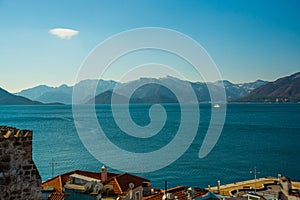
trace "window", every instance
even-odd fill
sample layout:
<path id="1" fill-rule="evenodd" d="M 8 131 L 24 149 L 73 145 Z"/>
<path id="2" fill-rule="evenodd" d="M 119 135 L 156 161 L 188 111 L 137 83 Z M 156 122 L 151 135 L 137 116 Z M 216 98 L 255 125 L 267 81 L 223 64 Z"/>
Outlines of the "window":
<path id="1" fill-rule="evenodd" d="M 140 200 L 140 192 L 138 190 L 135 194 L 135 200 Z"/>

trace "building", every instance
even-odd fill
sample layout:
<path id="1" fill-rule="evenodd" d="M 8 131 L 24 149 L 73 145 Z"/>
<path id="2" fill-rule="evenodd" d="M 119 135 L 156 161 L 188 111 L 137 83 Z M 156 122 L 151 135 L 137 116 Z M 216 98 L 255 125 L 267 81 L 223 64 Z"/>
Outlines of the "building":
<path id="1" fill-rule="evenodd" d="M 171 188 L 166 190 L 166 191 L 155 190 L 148 196 L 141 199 L 144 200 L 163 200 L 161 199 L 170 200 L 190 200 L 199 198 L 203 196 L 208 193 L 208 191 L 203 189 L 198 188 L 194 188 L 183 186 L 176 186 L 178 187 Z"/>
<path id="2" fill-rule="evenodd" d="M 41 189 L 42 191 L 41 183 L 41 179 L 40 175 L 32 158 L 32 131 L 28 130 L 21 130 L 11 127 L 4 126 L 0 126 L 0 200 L 9 199 L 17 199 L 36 200 L 41 199 Z"/>
<path id="3" fill-rule="evenodd" d="M 292 182 L 290 179 L 290 178 L 279 175 L 280 184 L 281 188 L 280 199 L 285 200 L 300 200 L 300 183 L 298 182 Z"/>
<path id="4" fill-rule="evenodd" d="M 150 181 L 141 177 L 126 173 L 120 174 L 113 173 L 107 172 L 107 168 L 103 166 L 101 169 L 101 172 L 91 172 L 79 170 L 72 171 L 55 177 L 46 181 L 42 184 L 44 192 L 51 190 L 57 193 L 64 194 L 67 198 L 66 194 L 71 194 L 70 200 L 72 196 L 81 196 L 81 199 L 88 199 L 112 198 L 116 199 L 117 198 L 121 199 L 134 200 L 141 200 L 141 198 L 145 196 L 150 195 L 151 187 Z M 48 199 L 50 199 L 50 192 L 48 195 Z M 95 197 L 92 198 L 91 195 Z"/>
<path id="5" fill-rule="evenodd" d="M 257 179 L 238 182 L 222 185 L 220 185 L 220 181 L 218 181 L 218 186 L 212 187 L 209 186 L 207 189 L 214 193 L 218 194 L 235 199 L 242 199 L 242 198 L 250 200 L 265 200 L 263 199 L 272 200 L 300 200 L 300 182 L 291 181 L 288 177 L 282 176 L 279 174 L 277 178 L 271 176 Z"/>
<path id="6" fill-rule="evenodd" d="M 250 192 L 264 192 L 265 194 L 269 193 L 273 196 L 277 196 L 280 189 L 278 183 L 278 178 L 272 177 L 263 177 L 265 178 L 261 178 L 250 180 L 249 180 L 238 182 L 222 185 L 221 184 L 219 180 L 217 186 L 205 188 L 208 189 L 208 190 L 220 195 L 232 197 L 235 196 L 240 196 L 248 194 Z M 273 191 L 275 192 L 274 194 L 271 192 Z M 272 189 L 272 191 L 271 190 L 268 189 Z"/>

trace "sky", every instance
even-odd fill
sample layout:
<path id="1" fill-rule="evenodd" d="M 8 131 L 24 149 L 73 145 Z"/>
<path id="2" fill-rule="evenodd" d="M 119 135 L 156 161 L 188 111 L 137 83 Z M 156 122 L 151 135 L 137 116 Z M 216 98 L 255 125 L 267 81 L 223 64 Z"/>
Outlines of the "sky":
<path id="1" fill-rule="evenodd" d="M 100 0 L 94 1 L 48 0 L 42 1 L 0 0 L 0 66 L 1 72 L 0 87 L 13 92 L 43 84 L 51 86 L 58 86 L 62 84 L 73 85 L 82 64 L 93 49 L 102 42 L 116 34 L 132 29 L 147 27 L 159 27 L 175 30 L 188 36 L 197 42 L 206 50 L 217 66 L 223 78 L 235 83 L 249 82 L 261 79 L 270 81 L 300 71 L 300 1 L 296 0 L 255 0 L 249 1 L 231 0 L 225 1 L 209 0 L 191 0 L 187 1 L 171 0 Z M 139 59 L 141 64 L 151 62 L 148 58 L 153 58 L 155 62 L 161 62 L 160 57 L 164 56 L 163 61 L 171 65 L 180 62 L 168 55 L 152 52 L 144 54 L 145 60 L 138 52 L 135 56 L 124 59 L 129 65 Z M 119 66 L 109 70 L 105 77 L 107 79 L 116 79 L 115 74 L 121 73 L 125 64 L 121 62 Z M 175 70 L 183 70 L 186 78 L 192 81 L 198 81 L 190 67 L 179 68 Z"/>

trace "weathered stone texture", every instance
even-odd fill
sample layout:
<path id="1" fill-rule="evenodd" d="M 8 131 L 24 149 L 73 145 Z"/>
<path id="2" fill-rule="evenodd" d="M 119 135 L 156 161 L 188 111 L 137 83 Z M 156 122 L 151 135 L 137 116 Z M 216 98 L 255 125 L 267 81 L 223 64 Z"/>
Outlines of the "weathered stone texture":
<path id="1" fill-rule="evenodd" d="M 19 130 L 15 128 L 3 126 L 0 126 L 0 200 L 20 199 L 33 200 L 37 200 L 41 199 L 41 178 L 37 169 L 32 159 L 32 131 L 28 130 Z"/>

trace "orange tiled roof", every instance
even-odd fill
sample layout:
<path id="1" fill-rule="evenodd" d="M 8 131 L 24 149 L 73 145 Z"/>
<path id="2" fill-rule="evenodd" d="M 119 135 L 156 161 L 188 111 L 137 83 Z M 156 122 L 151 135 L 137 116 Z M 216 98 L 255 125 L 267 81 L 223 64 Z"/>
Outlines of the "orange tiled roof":
<path id="1" fill-rule="evenodd" d="M 101 172 L 93 172 L 78 170 L 73 170 L 75 171 L 68 172 L 64 174 L 57 176 L 46 181 L 42 183 L 42 187 L 45 188 L 49 187 L 53 187 L 58 191 L 63 191 L 63 187 L 69 180 L 70 182 L 70 175 L 75 174 L 77 174 L 100 180 L 101 180 Z M 118 174 L 107 172 L 107 176 L 109 180 L 110 179 L 118 175 Z"/>
<path id="2" fill-rule="evenodd" d="M 131 174 L 125 173 L 123 174 L 122 174 L 116 177 L 116 179 L 119 185 L 123 192 L 126 192 L 129 188 L 129 183 L 133 183 L 135 187 L 141 186 L 143 182 L 151 182 L 147 179 L 145 179 Z"/>
<path id="3" fill-rule="evenodd" d="M 63 200 L 64 198 L 65 197 L 70 195 L 65 195 L 65 194 L 61 192 L 55 191 L 56 192 L 52 192 L 48 198 L 48 200 Z"/>
<path id="4" fill-rule="evenodd" d="M 131 174 L 125 173 L 114 177 L 107 181 L 105 184 L 112 185 L 115 194 L 121 195 L 127 192 L 129 188 L 129 183 L 133 183 L 135 187 L 141 186 L 143 182 L 150 182 L 148 179 L 142 178 Z"/>
<path id="5" fill-rule="evenodd" d="M 63 186 L 61 176 L 57 176 L 42 183 L 42 188 L 44 189 L 48 187 L 54 187 L 55 190 L 61 192 L 63 192 Z"/>
<path id="6" fill-rule="evenodd" d="M 118 174 L 107 172 L 107 176 L 108 180 L 102 184 L 107 185 L 112 185 L 114 194 L 122 195 L 124 194 L 128 191 L 129 187 L 129 183 L 133 183 L 136 187 L 141 186 L 143 182 L 151 182 L 147 179 L 146 179 L 130 174 L 126 173 L 122 174 Z M 70 175 L 75 174 L 77 174 L 96 179 L 101 180 L 101 172 L 92 172 L 79 170 L 75 170 L 55 177 L 46 181 L 42 183 L 42 187 L 45 188 L 50 187 L 54 187 L 56 191 L 63 192 L 63 187 L 69 180 L 70 182 Z"/>
<path id="7" fill-rule="evenodd" d="M 113 193 L 118 195 L 122 195 L 123 193 L 123 192 L 119 184 L 118 185 L 118 180 L 117 182 L 116 177 L 114 177 L 105 183 L 107 184 L 105 185 L 112 185 L 113 187 Z"/>

